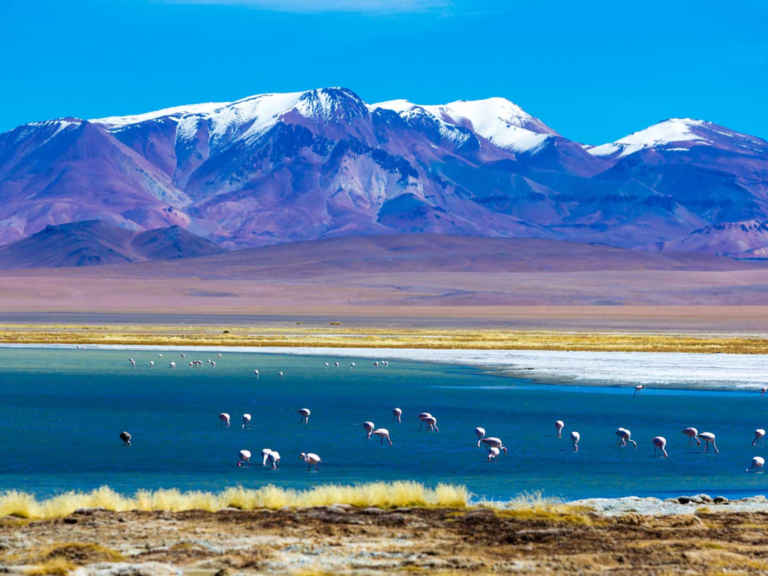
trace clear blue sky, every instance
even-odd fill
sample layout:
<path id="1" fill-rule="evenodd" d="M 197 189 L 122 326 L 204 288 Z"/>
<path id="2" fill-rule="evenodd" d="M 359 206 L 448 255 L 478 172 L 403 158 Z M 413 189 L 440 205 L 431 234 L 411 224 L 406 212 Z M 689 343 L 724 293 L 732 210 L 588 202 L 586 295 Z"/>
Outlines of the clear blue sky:
<path id="1" fill-rule="evenodd" d="M 568 138 L 595 144 L 616 139 L 667 117 L 682 116 L 706 119 L 768 139 L 768 2 L 757 0 L 730 2 L 703 0 L 648 0 L 644 2 L 534 0 L 3 0 L 0 14 L 0 132 L 29 121 L 65 116 L 92 117 L 143 112 L 179 104 L 232 100 L 254 94 L 341 85 L 352 89 L 368 102 L 402 98 L 425 104 L 499 96 L 508 97 Z"/>

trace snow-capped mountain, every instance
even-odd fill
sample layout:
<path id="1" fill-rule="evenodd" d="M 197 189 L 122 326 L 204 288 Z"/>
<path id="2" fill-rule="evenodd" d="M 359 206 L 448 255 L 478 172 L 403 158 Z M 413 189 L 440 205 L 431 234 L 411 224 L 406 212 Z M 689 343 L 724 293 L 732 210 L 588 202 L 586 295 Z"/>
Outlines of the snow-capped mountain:
<path id="1" fill-rule="evenodd" d="M 263 94 L 231 102 L 183 106 L 137 115 L 84 120 L 71 118 L 25 124 L 0 136 L 0 245 L 26 237 L 52 225 L 98 219 L 136 232 L 178 226 L 229 249 L 335 236 L 428 232 L 503 237 L 533 237 L 607 243 L 629 248 L 669 241 L 714 224 L 749 220 L 768 221 L 768 142 L 699 120 L 669 120 L 604 146 L 586 147 L 567 138 L 504 98 L 421 106 L 401 99 L 370 105 L 346 88 L 325 88 L 285 94 Z"/>

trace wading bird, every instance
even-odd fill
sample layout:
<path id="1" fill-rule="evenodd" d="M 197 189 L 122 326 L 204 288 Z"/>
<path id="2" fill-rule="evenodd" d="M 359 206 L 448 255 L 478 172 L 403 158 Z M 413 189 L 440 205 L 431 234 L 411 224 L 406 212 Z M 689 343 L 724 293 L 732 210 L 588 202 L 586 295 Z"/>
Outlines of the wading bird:
<path id="1" fill-rule="evenodd" d="M 558 420 L 555 424 L 556 429 L 558 438 L 561 438 L 562 431 L 564 427 L 564 423 L 562 420 Z"/>
<path id="2" fill-rule="evenodd" d="M 657 451 L 662 454 L 665 458 L 669 457 L 665 449 L 667 441 L 664 437 L 659 436 L 652 438 L 652 442 L 654 445 L 654 455 L 656 457 Z"/>
<path id="3" fill-rule="evenodd" d="M 271 451 L 269 457 L 270 460 L 272 465 L 272 469 L 275 470 L 279 469 L 280 461 L 281 458 L 279 453 L 276 451 Z"/>
<path id="4" fill-rule="evenodd" d="M 170 362 L 169 367 L 173 369 L 176 368 L 176 363 L 174 362 Z"/>
<path id="5" fill-rule="evenodd" d="M 309 409 L 303 408 L 296 411 L 301 415 L 300 423 L 308 424 L 308 419 L 311 413 Z"/>
<path id="6" fill-rule="evenodd" d="M 484 428 L 480 427 L 476 427 L 475 429 L 475 433 L 478 438 L 479 443 L 481 439 L 485 437 L 486 432 Z M 478 442 L 478 446 L 479 448 L 479 444 Z"/>
<path id="7" fill-rule="evenodd" d="M 281 370 L 279 373 L 279 378 L 282 379 L 284 375 L 284 374 Z"/>
<path id="8" fill-rule="evenodd" d="M 570 433 L 570 439 L 572 440 L 573 448 L 575 452 L 578 452 L 579 450 L 578 444 L 580 440 L 580 434 L 575 431 Z"/>
<path id="9" fill-rule="evenodd" d="M 363 428 L 366 430 L 367 434 L 367 439 L 370 439 L 372 433 L 375 428 L 375 426 L 373 422 L 367 421 L 363 423 Z"/>
<path id="10" fill-rule="evenodd" d="M 126 446 L 131 446 L 131 438 L 132 438 L 130 433 L 126 431 L 123 431 L 119 436 L 122 441 L 123 441 L 125 447 Z"/>
<path id="11" fill-rule="evenodd" d="M 492 462 L 493 460 L 497 459 L 500 453 L 500 452 L 499 448 L 494 447 L 490 447 L 488 450 L 488 462 Z"/>
<path id="12" fill-rule="evenodd" d="M 765 434 L 766 433 L 764 429 L 756 429 L 755 432 L 755 438 L 752 443 L 752 446 L 755 446 L 759 444 L 765 444 L 764 438 Z"/>
<path id="13" fill-rule="evenodd" d="M 623 428 L 619 428 L 616 432 L 617 437 L 617 441 L 621 446 L 625 446 L 629 443 L 632 443 L 635 449 L 637 448 L 637 443 L 631 439 L 631 431 Z"/>
<path id="14" fill-rule="evenodd" d="M 265 447 L 262 451 L 262 458 L 263 460 L 261 465 L 266 466 L 272 452 L 272 450 Z"/>
<path id="15" fill-rule="evenodd" d="M 504 447 L 501 439 L 494 437 L 487 437 L 481 438 L 478 442 L 478 448 L 481 444 L 485 444 L 486 449 L 496 448 L 504 451 L 505 455 L 507 454 L 507 449 Z"/>
<path id="16" fill-rule="evenodd" d="M 420 426 L 419 430 L 421 430 L 424 423 L 424 419 L 432 417 L 430 413 L 421 413 L 416 416 L 420 419 Z"/>
<path id="17" fill-rule="evenodd" d="M 763 469 L 765 462 L 764 458 L 757 456 L 752 458 L 752 462 L 750 468 L 747 469 L 746 472 L 751 472 L 753 469 L 756 473 Z"/>
<path id="18" fill-rule="evenodd" d="M 690 445 L 695 438 L 697 445 L 701 446 L 701 442 L 699 439 L 698 429 L 692 427 L 688 427 L 681 432 L 689 437 L 689 441 L 688 445 Z"/>
<path id="19" fill-rule="evenodd" d="M 154 361 L 150 361 L 149 364 L 150 368 L 154 366 Z"/>
<path id="20" fill-rule="evenodd" d="M 259 372 L 258 370 L 254 370 L 255 377 L 258 379 L 259 377 Z"/>
<path id="21" fill-rule="evenodd" d="M 646 387 L 645 385 L 638 385 L 635 387 L 635 391 L 634 396 L 639 396 L 641 393 Z"/>
<path id="22" fill-rule="evenodd" d="M 130 358 L 129 361 L 134 368 L 136 365 L 136 363 L 134 359 L 132 358 Z"/>
<path id="23" fill-rule="evenodd" d="M 373 367 L 378 369 L 379 365 L 378 361 L 374 361 L 373 363 Z"/>
<path id="24" fill-rule="evenodd" d="M 402 411 L 400 408 L 397 408 L 393 409 L 393 416 L 392 420 L 401 423 L 401 419 Z"/>
<path id="25" fill-rule="evenodd" d="M 231 426 L 230 425 L 230 415 L 226 413 L 222 413 L 219 415 L 220 423 L 221 421 L 220 426 L 227 427 Z"/>
<path id="26" fill-rule="evenodd" d="M 301 453 L 300 457 L 304 462 L 308 463 L 308 471 L 311 470 L 311 467 L 313 464 L 318 472 L 319 470 L 318 464 L 323 461 L 321 459 L 318 455 L 312 453 Z"/>
<path id="27" fill-rule="evenodd" d="M 251 452 L 247 450 L 241 450 L 239 453 L 239 458 L 238 467 L 242 467 L 246 462 L 249 467 L 251 466 L 250 460 L 251 456 Z"/>
<path id="28" fill-rule="evenodd" d="M 709 444 L 712 443 L 715 453 L 720 453 L 716 446 L 715 439 L 715 434 L 709 432 L 705 432 L 698 435 L 700 438 L 705 441 L 705 452 L 708 453 L 709 451 Z"/>
<path id="29" fill-rule="evenodd" d="M 386 439 L 391 447 L 393 444 L 390 438 L 389 431 L 383 428 L 380 428 L 373 431 L 372 434 L 378 436 L 381 440 L 381 444 L 383 444 L 383 440 Z"/>
<path id="30" fill-rule="evenodd" d="M 251 427 L 251 419 L 252 419 L 250 414 L 243 414 L 242 419 L 243 423 L 242 425 L 242 429 L 249 428 Z"/>
<path id="31" fill-rule="evenodd" d="M 764 397 L 766 393 L 767 391 L 768 393 L 768 387 L 762 387 L 761 390 L 761 397 Z"/>
<path id="32" fill-rule="evenodd" d="M 423 419 L 423 423 L 427 425 L 427 429 L 428 431 L 432 431 L 439 432 L 439 430 L 437 426 L 437 421 L 435 417 L 431 416 L 428 417 Z"/>

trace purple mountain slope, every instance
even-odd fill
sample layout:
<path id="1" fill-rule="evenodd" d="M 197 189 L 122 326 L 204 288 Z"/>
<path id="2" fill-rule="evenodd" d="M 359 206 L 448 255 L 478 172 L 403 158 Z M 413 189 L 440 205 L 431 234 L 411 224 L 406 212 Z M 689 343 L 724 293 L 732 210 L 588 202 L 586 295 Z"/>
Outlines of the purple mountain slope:
<path id="1" fill-rule="evenodd" d="M 141 115 L 90 120 L 67 119 L 27 124 L 0 136 L 0 244 L 21 239 L 53 225 L 96 219 L 138 232 L 175 225 L 228 249 L 341 236 L 405 233 L 432 233 L 500 237 L 525 237 L 607 243 L 622 247 L 635 247 L 673 240 L 710 225 L 743 220 L 768 220 L 768 142 L 701 121 L 672 119 L 607 145 L 590 148 L 569 140 L 507 100 L 499 98 L 424 107 L 402 100 L 369 105 L 347 88 L 328 88 L 288 94 L 264 94 L 229 103 L 191 105 Z"/>
<path id="2" fill-rule="evenodd" d="M 34 235 L 0 247 L 0 269 L 74 267 L 176 259 L 182 257 L 204 256 L 223 252 L 216 245 L 177 226 L 146 231 L 139 233 L 99 220 L 87 220 L 58 226 L 49 226 Z"/>

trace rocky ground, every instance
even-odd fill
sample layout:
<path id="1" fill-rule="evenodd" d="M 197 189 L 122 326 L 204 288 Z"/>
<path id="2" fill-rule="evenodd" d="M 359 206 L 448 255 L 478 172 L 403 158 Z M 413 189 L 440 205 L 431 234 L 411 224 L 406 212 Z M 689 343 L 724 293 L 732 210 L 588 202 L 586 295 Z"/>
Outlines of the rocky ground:
<path id="1" fill-rule="evenodd" d="M 765 573 L 768 569 L 768 515 L 766 501 L 728 504 L 667 502 L 671 508 L 685 512 L 662 515 L 645 514 L 653 508 L 650 500 L 624 500 L 623 509 L 606 514 L 578 504 L 529 509 L 358 509 L 342 506 L 248 512 L 232 509 L 217 512 L 111 512 L 99 509 L 81 510 L 64 519 L 41 521 L 7 518 L 0 520 L 1 572 L 15 574 L 76 574 L 80 576 L 158 576 L 181 574 L 192 576 L 279 573 L 295 574 L 425 572 L 442 573 L 497 572 L 617 574 Z"/>

